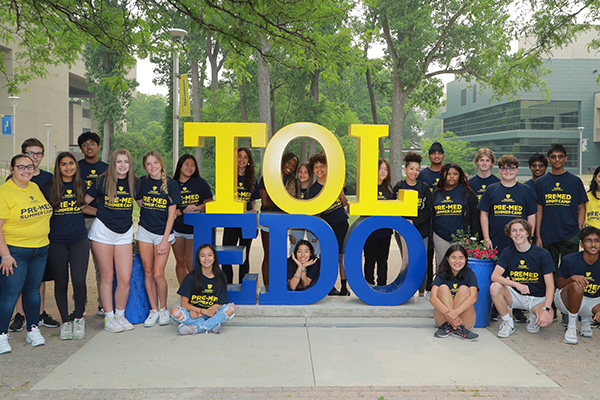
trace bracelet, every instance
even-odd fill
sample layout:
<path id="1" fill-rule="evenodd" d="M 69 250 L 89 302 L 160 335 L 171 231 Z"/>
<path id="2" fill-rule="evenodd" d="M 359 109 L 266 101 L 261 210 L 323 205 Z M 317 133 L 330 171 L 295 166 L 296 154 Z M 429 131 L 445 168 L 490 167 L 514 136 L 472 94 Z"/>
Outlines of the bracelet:
<path id="1" fill-rule="evenodd" d="M 301 276 L 295 275 L 293 276 L 296 277 L 296 278 L 301 279 Z"/>
<path id="2" fill-rule="evenodd" d="M 305 269 L 303 269 L 302 272 L 307 272 L 307 270 Z"/>
<path id="3" fill-rule="evenodd" d="M 2 259 L 5 259 L 11 257 L 10 253 L 9 255 L 5 256 L 2 256 Z"/>

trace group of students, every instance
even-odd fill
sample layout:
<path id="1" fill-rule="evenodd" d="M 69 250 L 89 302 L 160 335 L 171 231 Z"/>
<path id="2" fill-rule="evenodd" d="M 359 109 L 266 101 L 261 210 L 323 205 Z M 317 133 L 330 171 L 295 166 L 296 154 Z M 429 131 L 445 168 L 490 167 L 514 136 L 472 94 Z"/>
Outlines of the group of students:
<path id="1" fill-rule="evenodd" d="M 474 306 L 477 296 L 477 280 L 468 267 L 467 252 L 461 245 L 451 243 L 452 234 L 462 229 L 481 236 L 486 247 L 497 251 L 498 258 L 491 280 L 490 292 L 493 302 L 492 319 L 501 321 L 498 332 L 498 337 L 509 337 L 515 330 L 515 321 L 527 323 L 527 332 L 536 333 L 543 327 L 552 325 L 557 307 L 561 312 L 565 328 L 564 343 L 578 344 L 578 336 L 592 337 L 592 321 L 600 322 L 600 267 L 598 256 L 600 249 L 600 202 L 598 188 L 600 181 L 600 167 L 596 168 L 587 194 L 581 179 L 566 171 L 567 152 L 562 144 L 550 144 L 546 156 L 538 152 L 530 157 L 529 162 L 532 178 L 524 183 L 517 182 L 519 163 L 513 155 L 504 155 L 498 161 L 501 179 L 491 174 L 496 159 L 490 149 L 479 149 L 475 157 L 478 174 L 467 181 L 459 167 L 450 163 L 442 165 L 444 156 L 442 144 L 434 143 L 430 149 L 431 166 L 424 170 L 420 176 L 436 185 L 431 200 L 433 252 L 440 262 L 431 287 L 431 301 L 435 309 L 435 319 L 438 326 L 435 336 L 445 337 L 451 334 L 465 339 L 474 340 L 478 335 L 469 331 L 475 322 Z M 459 174 L 458 178 L 453 178 L 449 172 L 453 169 Z M 457 179 L 459 185 L 451 187 Z M 429 268 L 427 278 L 432 275 Z M 549 164 L 551 169 L 546 173 Z"/>
<path id="2" fill-rule="evenodd" d="M 0 188 L 0 337 L 0 354 L 12 351 L 7 332 L 27 329 L 26 341 L 35 347 L 45 344 L 39 325 L 58 326 L 58 322 L 48 323 L 51 318 L 42 309 L 43 279 L 55 281 L 54 293 L 61 320 L 59 337 L 64 340 L 85 338 L 86 279 L 90 247 L 97 272 L 99 299 L 98 314 L 104 315 L 104 329 L 115 333 L 134 329 L 124 314 L 129 292 L 133 253 L 133 201 L 137 202 L 141 210 L 136 237 L 145 273 L 145 284 L 151 308 L 144 326 L 167 325 L 172 319 L 180 323 L 178 331 L 183 334 L 205 332 L 220 333 L 220 324 L 233 317 L 236 307 L 228 301 L 225 276 L 218 265 L 215 248 L 207 245 L 200 248 L 194 261 L 192 228 L 183 223 L 183 213 L 202 210 L 204 202 L 213 198 L 209 186 L 199 175 L 196 160 L 190 155 L 183 155 L 176 166 L 175 179 L 167 177 L 164 162 L 157 151 L 146 151 L 142 162 L 147 175 L 139 179 L 135 177 L 131 154 L 125 148 L 113 151 L 109 165 L 97 159 L 101 139 L 96 133 L 86 132 L 77 139 L 84 158 L 78 162 L 72 153 L 62 152 L 56 156 L 54 174 L 38 169 L 45 152 L 43 145 L 38 139 L 29 139 L 23 143 L 22 152 L 11 159 L 9 179 Z M 181 305 L 167 311 L 167 287 L 165 268 L 172 244 L 177 262 L 177 274 L 180 285 Z M 68 287 L 69 273 L 72 279 L 74 310 L 69 314 Z M 11 316 L 20 297 L 22 303 L 9 327 Z M 116 279 L 116 286 L 113 305 L 113 284 Z"/>
<path id="3" fill-rule="evenodd" d="M 77 139 L 84 158 L 78 162 L 73 154 L 64 151 L 56 157 L 54 175 L 38 169 L 44 154 L 43 143 L 31 138 L 22 145 L 22 152 L 11 160 L 11 175 L 0 191 L 0 353 L 11 351 L 7 331 L 20 331 L 26 318 L 27 342 L 37 346 L 45 343 L 38 326 L 49 316 L 43 310 L 43 291 L 39 288 L 45 273 L 55 281 L 55 297 L 61 318 L 60 339 L 85 338 L 86 278 L 90 247 L 96 268 L 99 297 L 98 314 L 104 315 L 104 329 L 114 333 L 134 329 L 125 316 L 132 267 L 133 201 L 139 204 L 141 212 L 136 236 L 145 273 L 145 284 L 151 308 L 143 326 L 165 325 L 177 320 L 179 334 L 219 333 L 221 324 L 234 316 L 236 306 L 229 301 L 226 285 L 233 282 L 232 265 L 219 266 L 215 249 L 208 243 L 193 251 L 193 227 L 184 224 L 183 213 L 204 211 L 205 203 L 212 200 L 211 188 L 200 175 L 196 159 L 187 153 L 178 160 L 173 179 L 167 177 L 164 161 L 157 151 L 147 151 L 142 161 L 147 176 L 135 178 L 131 154 L 125 149 L 114 150 L 108 165 L 98 159 L 100 140 L 96 133 L 86 132 Z M 458 163 L 444 163 L 444 148 L 436 141 L 429 149 L 430 166 L 421 170 L 422 156 L 411 151 L 405 155 L 405 179 L 391 186 L 390 164 L 384 159 L 379 159 L 378 199 L 396 199 L 400 190 L 418 191 L 418 216 L 408 218 L 422 236 L 426 248 L 432 249 L 425 277 L 418 293 L 421 297 L 430 289 L 440 338 L 451 334 L 471 341 L 478 336 L 470 331 L 475 321 L 476 277 L 468 267 L 468 251 L 453 242 L 453 236 L 461 231 L 482 235 L 486 246 L 499 252 L 499 261 L 493 275 L 492 298 L 503 321 L 498 336 L 507 337 L 515 328 L 507 308 L 529 310 L 530 332 L 553 323 L 546 310 L 551 305 L 554 280 L 546 278 L 567 254 L 579 251 L 579 230 L 586 224 L 600 227 L 599 166 L 592 179 L 590 201 L 580 179 L 565 171 L 566 149 L 558 143 L 550 146 L 547 158 L 537 152 L 529 161 L 533 179 L 523 184 L 516 181 L 519 163 L 513 155 L 503 155 L 498 161 L 501 180 L 491 173 L 496 160 L 491 149 L 480 149 L 474 159 L 479 174 L 469 180 Z M 294 153 L 285 153 L 281 163 L 281 176 L 288 194 L 301 200 L 317 197 L 327 180 L 327 158 L 321 151 L 302 164 Z M 288 260 L 288 289 L 305 290 L 316 283 L 320 274 L 319 242 L 311 231 L 293 228 L 288 235 L 293 249 Z M 256 199 L 261 198 L 261 212 L 281 212 L 265 190 L 264 180 L 257 180 L 252 152 L 246 147 L 237 149 L 237 194 L 249 211 L 256 211 Z M 374 286 L 387 285 L 387 268 L 392 230 L 383 228 L 372 233 L 364 245 L 364 271 L 367 282 Z M 330 225 L 338 241 L 340 290 L 334 287 L 329 295 L 350 295 L 344 273 L 343 247 L 348 228 L 347 200 L 343 189 L 333 204 L 319 215 Z M 174 252 L 181 305 L 168 311 L 165 266 L 172 246 Z M 244 245 L 247 259 L 239 268 L 239 282 L 249 271 L 249 253 L 252 239 L 244 238 L 240 228 L 224 228 L 223 245 Z M 263 249 L 262 274 L 265 286 L 269 284 L 269 232 L 267 226 L 260 226 Z M 69 314 L 67 292 L 69 270 L 73 286 L 74 311 Z M 539 286 L 544 286 L 544 302 L 527 298 L 541 293 Z M 9 328 L 10 318 L 20 295 L 23 299 Z M 516 220 L 524 240 L 512 231 Z M 433 274 L 433 253 L 438 261 L 437 274 Z M 544 173 L 550 160 L 552 172 Z M 518 322 L 526 317 L 513 313 Z M 574 280 L 587 291 L 581 279 Z M 530 260 L 521 253 L 533 254 Z"/>

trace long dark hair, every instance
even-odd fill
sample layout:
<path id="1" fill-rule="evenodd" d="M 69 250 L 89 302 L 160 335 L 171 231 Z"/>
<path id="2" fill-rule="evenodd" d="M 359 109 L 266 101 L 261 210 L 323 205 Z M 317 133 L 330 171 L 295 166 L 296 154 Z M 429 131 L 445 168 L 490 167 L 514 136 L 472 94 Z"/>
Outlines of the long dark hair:
<path id="1" fill-rule="evenodd" d="M 438 274 L 442 280 L 452 280 L 454 277 L 453 273 L 448 261 L 448 258 L 453 252 L 458 251 L 464 255 L 465 259 L 465 263 L 464 267 L 460 270 L 456 276 L 458 280 L 463 280 L 466 276 L 468 265 L 468 255 L 465 249 L 462 245 L 454 243 L 450 246 L 446 252 L 438 268 Z"/>
<path id="2" fill-rule="evenodd" d="M 55 162 L 54 171 L 55 173 L 52 180 L 49 196 L 49 202 L 55 210 L 59 208 L 64 190 L 65 190 L 62 175 L 60 171 L 60 164 L 63 159 L 70 158 L 74 161 L 76 169 L 75 175 L 73 177 L 73 189 L 77 203 L 81 208 L 85 203 L 85 192 L 83 188 L 83 183 L 80 172 L 79 165 L 74 155 L 69 152 L 62 152 L 57 155 Z"/>
<path id="3" fill-rule="evenodd" d="M 195 170 L 193 174 L 192 173 L 192 177 L 198 177 L 200 176 L 197 161 L 193 155 L 185 153 L 178 160 L 173 178 L 174 180 L 178 181 L 180 177 L 182 167 L 185 162 L 189 159 L 193 160 L 195 166 Z"/>
<path id="4" fill-rule="evenodd" d="M 255 189 L 256 182 L 255 165 L 253 157 L 251 150 L 245 147 L 239 147 L 238 150 L 238 154 L 243 150 L 247 155 L 249 160 L 244 174 L 246 183 L 249 187 L 247 189 L 252 193 Z"/>
<path id="5" fill-rule="evenodd" d="M 198 248 L 196 252 L 196 258 L 195 267 L 193 272 L 194 276 L 194 286 L 197 294 L 201 294 L 204 289 L 204 276 L 202 272 L 202 267 L 200 263 L 200 251 L 206 248 L 210 248 L 213 253 L 214 257 L 212 268 L 212 272 L 215 278 L 214 289 L 217 290 L 223 286 L 227 285 L 226 277 L 220 266 L 218 262 L 217 253 L 214 247 L 210 244 L 205 243 Z"/>
<path id="6" fill-rule="evenodd" d="M 283 155 L 281 163 L 281 169 L 282 175 L 285 166 L 290 160 L 295 158 L 297 162 L 296 167 L 293 171 L 292 170 L 288 176 L 284 176 L 284 181 L 287 192 L 293 197 L 297 197 L 297 191 L 298 184 L 296 180 L 296 173 L 298 169 L 299 160 L 297 156 L 292 152 L 288 152 Z"/>
<path id="7" fill-rule="evenodd" d="M 450 162 L 443 165 L 440 172 L 440 178 L 436 187 L 440 190 L 444 190 L 445 194 L 445 184 L 449 170 L 454 168 L 459 174 L 459 178 L 458 185 L 462 184 L 468 188 L 470 188 L 468 181 L 464 172 L 462 168 L 458 164 Z"/>
<path id="8" fill-rule="evenodd" d="M 600 199 L 598 196 L 598 185 L 596 181 L 596 178 L 597 176 L 600 172 L 600 166 L 599 166 L 595 169 L 590 185 L 590 191 L 592 194 L 596 199 Z"/>

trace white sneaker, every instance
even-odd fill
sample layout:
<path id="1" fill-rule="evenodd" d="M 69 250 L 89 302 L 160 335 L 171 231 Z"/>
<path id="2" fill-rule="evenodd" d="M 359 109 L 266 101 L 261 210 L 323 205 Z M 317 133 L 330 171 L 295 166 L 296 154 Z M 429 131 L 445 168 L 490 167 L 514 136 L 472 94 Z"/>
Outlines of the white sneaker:
<path id="1" fill-rule="evenodd" d="M 188 325 L 183 323 L 179 325 L 177 330 L 180 335 L 194 335 L 198 333 L 197 329 L 192 325 Z"/>
<path id="2" fill-rule="evenodd" d="M 592 337 L 593 335 L 591 324 L 591 320 L 584 320 L 582 319 L 580 323 L 580 335 L 584 337 Z"/>
<path id="3" fill-rule="evenodd" d="M 527 327 L 527 331 L 530 333 L 539 333 L 540 327 L 535 323 L 536 317 L 534 313 L 530 312 L 529 315 L 529 321 Z"/>
<path id="4" fill-rule="evenodd" d="M 4 333 L 5 334 L 0 334 L 0 354 L 8 353 L 12 351 L 12 349 L 9 343 L 8 342 L 9 337 L 8 334 Z"/>
<path id="5" fill-rule="evenodd" d="M 113 316 L 113 318 L 105 317 L 104 322 L 104 329 L 109 332 L 113 333 L 117 333 L 125 331 L 124 330 L 123 326 L 121 326 Z"/>
<path id="6" fill-rule="evenodd" d="M 73 323 L 69 321 L 62 324 L 61 323 L 59 339 L 63 340 L 69 340 L 73 339 Z"/>
<path id="7" fill-rule="evenodd" d="M 134 329 L 134 326 L 124 317 L 126 316 L 119 316 L 115 315 L 115 320 L 122 326 L 124 330 L 129 331 Z"/>
<path id="8" fill-rule="evenodd" d="M 34 347 L 45 345 L 45 340 L 41 334 L 40 330 L 37 326 L 33 325 L 30 332 L 28 332 L 26 338 L 26 342 L 31 344 Z"/>
<path id="9" fill-rule="evenodd" d="M 499 330 L 497 336 L 501 338 L 506 338 L 513 334 L 515 329 L 514 326 L 514 320 L 513 322 L 513 326 L 511 326 L 509 322 L 505 321 L 502 321 L 500 325 Z"/>
<path id="10" fill-rule="evenodd" d="M 79 319 L 75 319 L 73 325 L 73 338 L 76 339 L 84 339 L 85 337 L 85 321 L 84 317 Z"/>
<path id="11" fill-rule="evenodd" d="M 169 325 L 170 323 L 170 314 L 169 312 L 165 307 L 158 312 L 159 318 L 159 325 L 163 326 L 165 325 Z"/>
<path id="12" fill-rule="evenodd" d="M 567 328 L 567 329 L 564 336 L 564 343 L 571 344 L 576 344 L 578 343 L 577 330 L 575 327 L 570 327 L 572 328 Z"/>
<path id="13" fill-rule="evenodd" d="M 149 314 L 144 323 L 144 326 L 147 327 L 152 327 L 156 324 L 159 319 L 159 312 L 155 310 L 150 310 Z"/>

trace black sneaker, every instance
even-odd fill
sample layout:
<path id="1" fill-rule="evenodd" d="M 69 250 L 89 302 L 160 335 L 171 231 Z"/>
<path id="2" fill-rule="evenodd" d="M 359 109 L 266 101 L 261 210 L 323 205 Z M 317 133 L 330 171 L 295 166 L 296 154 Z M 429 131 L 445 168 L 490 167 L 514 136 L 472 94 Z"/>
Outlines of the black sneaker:
<path id="1" fill-rule="evenodd" d="M 491 315 L 491 320 L 494 321 L 498 321 L 499 319 L 499 314 L 495 306 L 493 305 L 492 304 Z"/>
<path id="2" fill-rule="evenodd" d="M 328 296 L 338 296 L 340 295 L 340 291 L 338 291 L 334 286 L 330 292 L 329 292 Z"/>
<path id="3" fill-rule="evenodd" d="M 463 326 L 465 325 L 460 325 L 455 329 L 451 331 L 452 335 L 462 339 L 465 340 L 472 341 L 476 340 L 479 336 L 479 335 L 475 333 L 470 331 Z"/>
<path id="4" fill-rule="evenodd" d="M 349 296 L 351 295 L 350 291 L 346 288 L 342 288 L 339 292 L 339 296 Z"/>
<path id="5" fill-rule="evenodd" d="M 435 337 L 441 338 L 445 338 L 449 336 L 452 332 L 452 328 L 448 321 L 443 323 L 443 324 L 439 326 L 437 330 L 434 334 Z"/>
<path id="6" fill-rule="evenodd" d="M 45 311 L 40 315 L 39 326 L 45 326 L 49 328 L 55 328 L 59 326 L 60 325 L 58 321 L 55 320 Z"/>
<path id="7" fill-rule="evenodd" d="M 522 309 L 513 309 L 513 317 L 517 323 L 524 323 L 528 322 L 528 318 L 526 317 Z"/>
<path id="8" fill-rule="evenodd" d="M 14 317 L 11 324 L 10 323 L 9 330 L 11 332 L 18 332 L 22 330 L 24 326 L 25 318 L 23 315 L 17 312 Z"/>
<path id="9" fill-rule="evenodd" d="M 565 327 L 569 326 L 568 325 L 569 319 L 568 314 L 562 314 L 562 325 Z"/>

